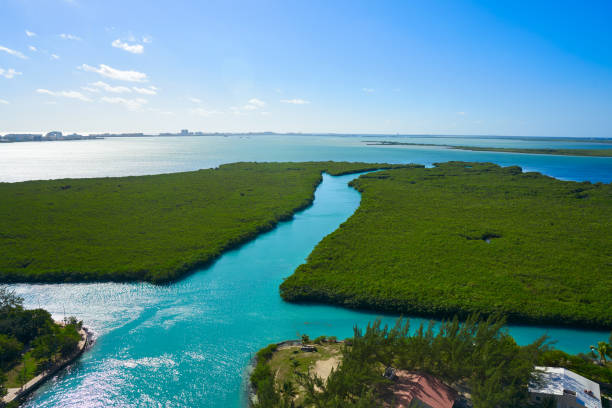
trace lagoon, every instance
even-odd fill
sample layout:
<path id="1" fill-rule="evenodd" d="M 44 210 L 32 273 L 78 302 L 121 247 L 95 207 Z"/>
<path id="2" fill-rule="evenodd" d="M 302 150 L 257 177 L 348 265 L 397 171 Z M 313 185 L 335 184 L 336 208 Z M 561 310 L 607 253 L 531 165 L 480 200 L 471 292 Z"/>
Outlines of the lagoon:
<path id="1" fill-rule="evenodd" d="M 278 295 L 278 285 L 301 263 L 319 241 L 350 216 L 359 205 L 360 194 L 346 185 L 355 175 L 332 177 L 326 175 L 317 191 L 313 206 L 295 215 L 293 219 L 237 249 L 225 254 L 208 269 L 199 271 L 176 283 L 169 285 L 99 283 L 95 284 L 12 285 L 26 300 L 27 307 L 44 307 L 57 316 L 76 315 L 96 332 L 96 345 L 82 357 L 78 363 L 39 390 L 26 405 L 30 407 L 134 406 L 234 407 L 244 405 L 244 370 L 253 353 L 269 343 L 296 337 L 301 333 L 347 337 L 355 324 L 362 326 L 379 315 L 320 305 L 297 305 L 283 302 Z M 293 138 L 270 136 L 234 137 L 114 139 L 0 146 L 0 175 L 3 181 L 66 177 L 93 177 L 161 173 L 209 167 L 226 162 L 245 160 L 274 161 L 332 160 L 414 162 L 426 164 L 450 160 L 492 161 L 504 165 L 514 164 L 563 179 L 612 182 L 612 158 L 566 157 L 459 151 L 431 148 L 385 148 L 363 146 L 359 138 L 297 136 Z M 557 347 L 572 353 L 589 351 L 587 346 L 607 337 L 609 333 L 561 328 L 510 326 L 510 332 L 521 343 L 527 343 L 545 333 L 558 342 Z M 393 323 L 397 316 L 384 316 L 385 322 Z M 412 318 L 413 326 L 424 320 Z M 34 145 L 28 156 L 25 147 Z"/>

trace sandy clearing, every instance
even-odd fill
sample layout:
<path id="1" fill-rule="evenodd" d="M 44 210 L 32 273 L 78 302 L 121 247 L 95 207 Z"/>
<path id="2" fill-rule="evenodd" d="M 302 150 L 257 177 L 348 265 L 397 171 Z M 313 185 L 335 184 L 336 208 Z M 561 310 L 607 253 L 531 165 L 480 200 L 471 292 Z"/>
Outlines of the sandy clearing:
<path id="1" fill-rule="evenodd" d="M 340 361 L 338 357 L 332 357 L 328 359 L 316 361 L 314 369 L 314 373 L 318 376 L 325 380 L 327 379 L 331 372 L 332 368 L 336 369 Z"/>

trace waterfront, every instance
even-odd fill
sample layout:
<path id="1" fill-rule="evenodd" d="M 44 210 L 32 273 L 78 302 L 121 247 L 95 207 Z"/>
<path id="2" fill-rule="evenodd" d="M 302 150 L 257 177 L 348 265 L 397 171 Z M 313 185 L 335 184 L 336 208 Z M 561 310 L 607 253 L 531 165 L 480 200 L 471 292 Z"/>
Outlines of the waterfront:
<path id="1" fill-rule="evenodd" d="M 110 284 L 14 285 L 29 307 L 44 307 L 60 318 L 64 310 L 82 319 L 97 333 L 97 343 L 76 365 L 40 389 L 26 406 L 237 406 L 244 402 L 241 391 L 244 369 L 253 353 L 266 344 L 297 336 L 299 334 L 349 336 L 355 323 L 362 326 L 376 317 L 377 313 L 363 313 L 327 306 L 290 304 L 282 302 L 278 294 L 278 285 L 305 259 L 317 242 L 351 215 L 359 204 L 360 195 L 346 185 L 355 175 L 334 178 L 327 175 L 317 191 L 314 205 L 278 227 L 236 250 L 226 253 L 211 268 L 200 271 L 177 283 L 165 286 L 145 284 Z M 242 160 L 352 160 L 430 163 L 451 160 L 490 160 L 506 165 L 515 164 L 556 177 L 579 180 L 610 181 L 612 159 L 496 154 L 426 148 L 410 149 L 365 147 L 356 139 L 324 138 L 280 140 L 275 137 L 268 139 L 235 139 L 231 137 L 215 139 L 202 138 L 137 140 L 123 139 L 119 143 L 103 145 L 106 141 L 66 142 L 60 151 L 31 153 L 45 159 L 30 166 L 18 163 L 18 154 L 8 157 L 11 168 L 3 160 L 2 177 L 26 177 L 20 171 L 34 178 L 80 177 L 158 173 L 214 166 L 223 162 Z M 608 333 L 554 328 L 512 326 L 511 333 L 523 344 L 547 333 L 557 342 L 557 347 L 572 353 L 589 351 L 587 346 L 607 337 Z M 385 322 L 395 322 L 396 316 L 386 316 Z M 87 143 L 96 143 L 96 149 L 88 147 Z"/>
<path id="2" fill-rule="evenodd" d="M 325 160 L 430 164 L 452 160 L 475 161 L 490 161 L 502 165 L 520 165 L 527 171 L 537 171 L 557 178 L 577 181 L 612 182 L 612 158 L 535 155 L 451 150 L 442 147 L 424 146 L 367 146 L 363 141 L 372 140 L 390 140 L 417 143 L 432 143 L 474 146 L 571 149 L 576 148 L 611 148 L 612 144 L 602 144 L 518 139 L 448 138 L 369 136 L 273 136 L 230 136 L 113 138 L 96 140 L 66 141 L 59 143 L 13 143 L 0 146 L 0 180 L 9 182 L 40 179 L 99 177 L 154 174 L 195 170 L 238 161 L 321 161 Z"/>

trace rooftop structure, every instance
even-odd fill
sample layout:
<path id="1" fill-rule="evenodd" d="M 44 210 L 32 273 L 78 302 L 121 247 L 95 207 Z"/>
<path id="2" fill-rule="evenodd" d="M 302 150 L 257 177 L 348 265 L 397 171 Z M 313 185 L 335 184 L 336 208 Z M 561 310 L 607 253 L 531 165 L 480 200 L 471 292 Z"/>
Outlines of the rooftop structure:
<path id="1" fill-rule="evenodd" d="M 413 373 L 402 370 L 395 370 L 394 373 L 396 383 L 394 389 L 394 395 L 396 402 L 398 408 L 405 408 L 410 406 L 415 403 L 419 406 L 431 408 L 452 408 L 457 397 L 456 392 L 436 378 L 427 374 Z"/>
<path id="2" fill-rule="evenodd" d="M 563 368 L 547 367 L 536 367 L 537 370 L 542 372 L 540 380 L 538 384 L 532 383 L 529 387 L 529 392 L 533 401 L 538 402 L 547 397 L 554 398 L 557 402 L 557 407 L 570 408 L 602 408 L 599 384 L 585 378 L 569 370 Z"/>

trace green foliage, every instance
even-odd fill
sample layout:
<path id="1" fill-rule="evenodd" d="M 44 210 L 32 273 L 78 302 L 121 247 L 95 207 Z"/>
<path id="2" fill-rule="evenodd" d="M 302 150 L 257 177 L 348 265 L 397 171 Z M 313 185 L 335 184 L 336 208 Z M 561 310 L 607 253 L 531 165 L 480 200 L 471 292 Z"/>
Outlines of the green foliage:
<path id="1" fill-rule="evenodd" d="M 360 207 L 350 219 L 321 241 L 307 259 L 279 288 L 284 300 L 328 302 L 346 307 L 441 317 L 458 314 L 461 318 L 477 311 L 486 315 L 498 313 L 507 316 L 510 321 L 564 324 L 612 328 L 612 264 L 609 250 L 612 246 L 612 184 L 561 181 L 535 173 L 525 173 L 517 166 L 503 168 L 489 163 L 448 162 L 429 168 L 412 168 L 396 169 L 362 175 L 351 184 L 363 193 Z"/>
<path id="2" fill-rule="evenodd" d="M 133 177 L 36 181 L 0 184 L 0 282 L 49 282 L 111 280 L 115 281 L 136 280 L 164 282 L 179 278 L 193 269 L 211 262 L 224 251 L 235 247 L 274 227 L 279 221 L 288 219 L 298 210 L 310 205 L 323 171 L 336 175 L 395 166 L 382 164 L 311 162 L 307 163 L 236 163 L 213 169 L 180 173 Z"/>
<path id="3" fill-rule="evenodd" d="M 527 346 L 518 346 L 512 338 L 503 328 L 505 320 L 493 317 L 483 320 L 477 315 L 472 315 L 463 324 L 456 318 L 442 323 L 436 330 L 432 323 L 427 327 L 421 326 L 411 332 L 408 320 L 399 319 L 394 327 L 381 327 L 380 319 L 367 326 L 365 331 L 355 328 L 352 343 L 343 345 L 341 363 L 325 381 L 315 375 L 296 372 L 299 384 L 304 393 L 303 406 L 320 408 L 363 407 L 381 406 L 393 402 L 392 381 L 382 376 L 386 366 L 391 366 L 403 370 L 428 373 L 449 384 L 460 382 L 467 386 L 471 394 L 475 408 L 512 408 L 528 406 L 527 384 L 538 379 L 533 367 L 547 348 L 544 337 Z M 271 393 L 278 388 L 273 385 L 269 389 Z M 281 406 L 272 404 L 268 407 Z"/>
<path id="4" fill-rule="evenodd" d="M 277 348 L 277 344 L 271 344 L 256 353 L 256 364 L 254 369 L 250 376 L 250 380 L 257 397 L 257 402 L 256 407 L 264 408 L 277 406 L 280 398 L 275 388 L 274 380 L 274 376 L 268 363 L 274 352 Z"/>
<path id="5" fill-rule="evenodd" d="M 575 355 L 571 355 L 559 350 L 547 350 L 540 358 L 539 365 L 544 366 L 563 367 L 573 371 L 593 381 L 600 383 L 612 384 L 612 366 L 595 364 L 595 362 L 590 356 L 583 354 Z"/>
<path id="6" fill-rule="evenodd" d="M 0 334 L 0 369 L 5 370 L 19 357 L 24 347 L 22 343 L 18 341 L 15 337 L 4 334 Z"/>
<path id="7" fill-rule="evenodd" d="M 312 341 L 316 344 L 321 344 L 327 342 L 327 340 L 326 336 L 320 336 L 316 338 Z"/>
<path id="8" fill-rule="evenodd" d="M 6 288 L 0 288 L 0 372 L 3 376 L 2 384 L 10 378 L 10 382 L 16 382 L 20 385 L 26 382 L 38 372 L 49 367 L 59 358 L 68 356 L 75 351 L 81 338 L 79 332 L 82 322 L 77 322 L 75 318 L 68 318 L 65 325 L 61 326 L 55 323 L 48 312 L 42 309 L 28 310 L 23 309 L 23 300 Z M 31 369 L 36 366 L 37 370 Z"/>
<path id="9" fill-rule="evenodd" d="M 604 341 L 599 341 L 596 346 L 590 346 L 592 352 L 598 356 L 599 360 L 602 364 L 606 364 L 607 362 L 606 356 L 610 356 L 611 352 L 612 354 L 612 346 Z"/>

